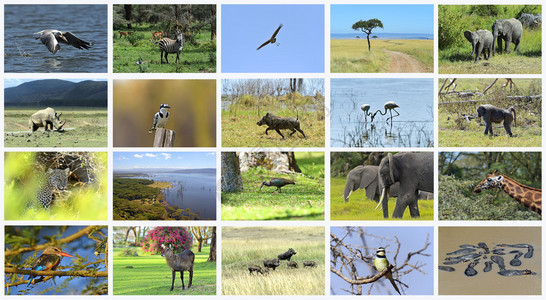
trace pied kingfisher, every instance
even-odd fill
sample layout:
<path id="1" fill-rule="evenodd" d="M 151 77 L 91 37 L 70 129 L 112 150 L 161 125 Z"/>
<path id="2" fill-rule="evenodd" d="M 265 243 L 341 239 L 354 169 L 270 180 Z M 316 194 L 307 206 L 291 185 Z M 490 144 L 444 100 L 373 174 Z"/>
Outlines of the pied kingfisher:
<path id="1" fill-rule="evenodd" d="M 155 114 L 152 127 L 149 131 L 149 133 L 151 133 L 157 129 L 155 128 L 164 128 L 167 122 L 169 117 L 169 113 L 168 110 L 170 107 L 168 104 L 164 103 L 160 105 L 160 111 Z"/>
<path id="2" fill-rule="evenodd" d="M 390 264 L 387 259 L 385 253 L 385 249 L 381 246 L 376 252 L 376 256 L 373 263 L 377 271 L 380 272 L 387 268 Z M 393 279 L 391 270 L 384 275 L 384 277 L 388 278 L 391 283 L 395 289 L 399 294 L 401 294 Z"/>

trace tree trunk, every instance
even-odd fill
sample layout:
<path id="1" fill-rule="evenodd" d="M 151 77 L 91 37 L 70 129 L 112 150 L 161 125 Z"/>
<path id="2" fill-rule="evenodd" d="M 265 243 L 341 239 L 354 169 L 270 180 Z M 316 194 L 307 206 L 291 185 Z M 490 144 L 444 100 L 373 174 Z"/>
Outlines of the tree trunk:
<path id="1" fill-rule="evenodd" d="M 197 252 L 201 252 L 203 243 L 203 240 L 197 240 L 198 244 L 197 245 Z"/>
<path id="2" fill-rule="evenodd" d="M 212 261 L 216 261 L 216 227 L 213 227 L 212 229 L 212 233 L 210 251 L 209 256 L 210 257 L 206 260 L 210 262 Z"/>
<path id="3" fill-rule="evenodd" d="M 288 152 L 286 153 L 288 157 L 289 165 L 290 170 L 295 171 L 293 172 L 301 173 L 301 170 L 298 165 L 295 157 L 294 152 Z"/>
<path id="4" fill-rule="evenodd" d="M 128 29 L 132 29 L 132 22 L 131 24 L 132 16 L 132 5 L 124 5 L 125 14 L 125 18 L 127 21 L 127 27 Z"/>
<path id="5" fill-rule="evenodd" d="M 211 16 L 210 20 L 211 32 L 211 40 L 214 40 L 216 36 L 216 5 L 210 5 L 211 9 Z"/>
<path id="6" fill-rule="evenodd" d="M 242 181 L 239 164 L 239 159 L 235 152 L 223 152 L 221 155 L 221 188 L 223 192 L 238 192 L 243 190 L 243 186 Z"/>
<path id="7" fill-rule="evenodd" d="M 367 34 L 367 39 L 369 51 L 371 51 L 371 47 L 369 35 L 371 34 Z"/>

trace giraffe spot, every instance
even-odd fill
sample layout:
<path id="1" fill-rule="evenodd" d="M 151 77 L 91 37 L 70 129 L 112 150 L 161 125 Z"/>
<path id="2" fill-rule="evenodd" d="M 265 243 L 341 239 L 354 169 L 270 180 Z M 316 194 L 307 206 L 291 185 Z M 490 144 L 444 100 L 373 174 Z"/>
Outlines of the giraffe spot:
<path id="1" fill-rule="evenodd" d="M 531 200 L 529 199 L 533 199 L 533 193 L 531 192 L 527 192 L 522 196 L 525 198 Z"/>
<path id="2" fill-rule="evenodd" d="M 520 194 L 524 191 L 520 188 L 522 187 L 516 186 L 515 188 L 515 192 L 519 194 Z"/>

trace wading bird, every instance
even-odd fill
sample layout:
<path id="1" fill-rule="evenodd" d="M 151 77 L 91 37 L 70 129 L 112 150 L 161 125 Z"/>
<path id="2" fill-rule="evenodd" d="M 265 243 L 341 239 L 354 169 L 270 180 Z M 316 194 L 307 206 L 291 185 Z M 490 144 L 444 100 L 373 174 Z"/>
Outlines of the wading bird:
<path id="1" fill-rule="evenodd" d="M 44 250 L 40 256 L 36 261 L 32 267 L 32 270 L 41 271 L 55 270 L 59 264 L 63 256 L 68 257 L 75 257 L 61 251 L 61 249 L 57 247 L 49 246 Z M 27 287 L 31 284 L 35 276 L 31 275 L 29 278 L 29 281 Z"/>
<path id="2" fill-rule="evenodd" d="M 276 36 L 283 25 L 281 23 L 279 26 L 273 34 L 270 39 L 265 42 L 256 49 L 258 50 L 270 43 L 272 44 L 276 44 L 278 47 L 280 43 L 276 42 Z"/>
<path id="3" fill-rule="evenodd" d="M 58 30 L 49 29 L 34 33 L 35 34 L 40 34 L 40 36 L 34 39 L 40 39 L 43 44 L 48 48 L 50 52 L 54 54 L 61 49 L 59 42 L 61 43 L 72 46 L 79 49 L 89 49 L 93 44 L 80 39 L 70 32 L 66 31 L 62 32 Z"/>
<path id="4" fill-rule="evenodd" d="M 385 249 L 381 246 L 376 252 L 376 256 L 374 260 L 374 266 L 378 272 L 382 271 L 390 265 L 390 264 L 387 259 L 385 253 Z M 399 294 L 401 294 L 393 279 L 391 271 L 388 271 L 384 276 L 389 279 L 389 280 L 395 289 Z"/>
<path id="5" fill-rule="evenodd" d="M 365 114 L 365 122 L 367 122 L 367 116 L 372 116 L 372 112 L 371 114 L 369 111 L 371 107 L 370 104 L 364 104 L 361 106 L 361 110 L 363 110 Z M 372 120 L 373 122 L 373 117 Z"/>
<path id="6" fill-rule="evenodd" d="M 272 178 L 269 182 L 265 181 L 264 180 L 260 188 L 261 189 L 264 185 L 267 186 L 274 186 L 278 188 L 275 190 L 280 192 L 278 193 L 282 193 L 281 188 L 282 187 L 286 185 L 291 184 L 295 185 L 295 183 L 294 181 L 282 178 Z"/>
<path id="7" fill-rule="evenodd" d="M 379 110 L 378 110 L 372 115 L 371 119 L 373 122 L 373 118 L 374 120 L 376 114 L 379 113 L 382 115 L 386 115 L 387 113 L 387 109 L 390 113 L 390 117 L 386 120 L 388 124 L 388 120 L 391 119 L 391 125 L 392 123 L 392 118 L 400 115 L 396 110 L 395 108 L 396 108 L 400 107 L 393 101 L 389 101 L 385 103 L 384 106 L 385 111 L 383 112 L 382 112 Z M 393 117 L 392 113 L 393 110 L 398 114 L 394 116 Z"/>

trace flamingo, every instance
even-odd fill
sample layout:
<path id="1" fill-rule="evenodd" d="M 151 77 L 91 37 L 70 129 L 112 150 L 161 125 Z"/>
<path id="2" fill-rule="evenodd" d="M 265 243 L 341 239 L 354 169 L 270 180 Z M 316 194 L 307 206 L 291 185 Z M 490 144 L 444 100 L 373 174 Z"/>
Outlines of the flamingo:
<path id="1" fill-rule="evenodd" d="M 386 120 L 388 124 L 388 120 L 391 119 L 391 124 L 392 122 L 392 118 L 400 115 L 396 110 L 395 108 L 401 107 L 398 105 L 393 101 L 389 101 L 385 103 L 384 106 L 385 111 L 383 112 L 382 112 L 379 110 L 378 110 L 372 115 L 371 119 L 373 122 L 373 118 L 374 120 L 376 114 L 379 113 L 382 115 L 386 115 L 387 114 L 387 110 L 389 110 L 390 114 L 390 117 Z M 393 110 L 398 114 L 394 116 L 393 117 L 392 113 Z"/>
<path id="2" fill-rule="evenodd" d="M 364 104 L 361 106 L 361 110 L 363 110 L 365 114 L 365 122 L 367 122 L 367 116 L 372 116 L 372 112 L 371 114 L 369 111 L 371 107 L 370 104 Z M 373 122 L 373 117 L 372 120 Z"/>

